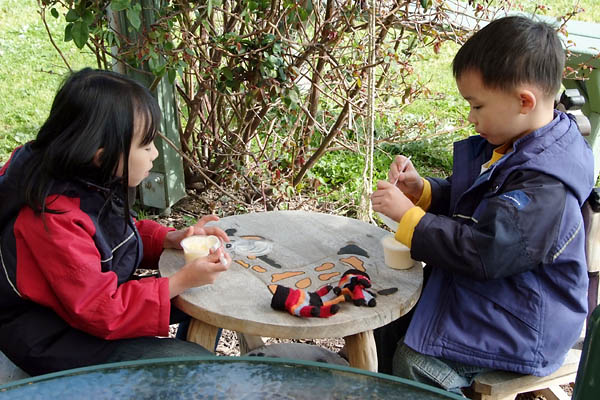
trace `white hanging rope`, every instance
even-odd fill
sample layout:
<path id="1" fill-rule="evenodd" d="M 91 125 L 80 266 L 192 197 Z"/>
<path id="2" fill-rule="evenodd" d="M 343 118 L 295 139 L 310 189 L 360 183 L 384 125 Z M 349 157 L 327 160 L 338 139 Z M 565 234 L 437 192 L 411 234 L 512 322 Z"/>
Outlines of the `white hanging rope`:
<path id="1" fill-rule="evenodd" d="M 368 107 L 368 118 L 367 163 L 368 176 L 367 181 L 367 190 L 366 190 L 368 209 L 368 217 L 369 221 L 373 222 L 373 212 L 370 200 L 370 196 L 372 192 L 373 184 L 374 135 L 375 129 L 375 62 L 376 58 L 375 39 L 375 35 L 377 4 L 377 0 L 371 0 L 370 4 L 368 38 L 369 38 L 368 47 L 368 65 L 371 65 L 368 71 L 368 97 L 367 101 Z"/>

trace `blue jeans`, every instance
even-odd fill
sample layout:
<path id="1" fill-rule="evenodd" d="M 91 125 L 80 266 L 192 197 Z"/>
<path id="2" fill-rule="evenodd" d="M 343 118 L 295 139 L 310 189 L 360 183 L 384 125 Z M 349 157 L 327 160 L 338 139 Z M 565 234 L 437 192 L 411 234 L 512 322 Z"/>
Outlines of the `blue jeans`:
<path id="1" fill-rule="evenodd" d="M 393 359 L 393 374 L 397 376 L 444 389 L 462 395 L 461 388 L 469 387 L 472 383 L 477 374 L 491 370 L 488 368 L 480 367 L 426 355 L 417 352 L 408 347 L 401 340 L 396 348 Z"/>

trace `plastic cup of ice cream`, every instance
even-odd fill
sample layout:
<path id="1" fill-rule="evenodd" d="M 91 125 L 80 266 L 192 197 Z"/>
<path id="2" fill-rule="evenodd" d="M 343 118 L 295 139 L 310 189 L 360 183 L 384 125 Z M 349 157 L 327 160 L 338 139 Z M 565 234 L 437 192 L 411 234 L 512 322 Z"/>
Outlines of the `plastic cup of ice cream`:
<path id="1" fill-rule="evenodd" d="M 182 248 L 184 252 L 185 262 L 188 263 L 200 257 L 205 257 L 209 255 L 211 249 L 217 250 L 220 247 L 221 243 L 218 237 L 213 235 L 206 236 L 194 235 L 195 236 L 190 236 L 184 239 L 180 242 Z"/>

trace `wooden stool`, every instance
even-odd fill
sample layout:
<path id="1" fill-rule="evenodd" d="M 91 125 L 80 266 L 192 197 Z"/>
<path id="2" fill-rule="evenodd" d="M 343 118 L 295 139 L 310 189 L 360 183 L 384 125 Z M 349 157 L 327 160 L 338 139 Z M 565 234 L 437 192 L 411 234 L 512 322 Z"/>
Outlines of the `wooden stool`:
<path id="1" fill-rule="evenodd" d="M 503 371 L 494 371 L 481 374 L 477 376 L 471 388 L 473 392 L 471 398 L 475 400 L 514 400 L 519 393 L 534 392 L 538 395 L 544 395 L 547 400 L 556 399 L 565 400 L 571 398 L 562 389 L 559 385 L 567 384 L 575 381 L 578 366 L 581 353 L 581 349 L 572 349 L 569 352 L 565 361 L 561 367 L 552 374 L 544 377 L 539 377 L 531 375 L 525 375 Z"/>

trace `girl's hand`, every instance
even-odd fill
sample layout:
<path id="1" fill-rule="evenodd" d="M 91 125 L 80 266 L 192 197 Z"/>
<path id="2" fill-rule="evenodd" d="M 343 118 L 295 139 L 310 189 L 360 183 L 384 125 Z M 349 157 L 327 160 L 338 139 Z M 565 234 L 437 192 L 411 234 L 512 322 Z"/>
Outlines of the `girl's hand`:
<path id="1" fill-rule="evenodd" d="M 377 186 L 377 190 L 372 194 L 371 199 L 373 210 L 380 212 L 393 219 L 394 220 L 399 222 L 405 213 L 414 206 L 413 202 L 396 186 L 389 182 L 385 181 L 378 181 Z"/>
<path id="2" fill-rule="evenodd" d="M 388 181 L 397 187 L 414 202 L 418 201 L 422 193 L 424 185 L 421 177 L 414 167 L 410 159 L 401 155 L 397 155 L 390 166 L 390 169 L 388 175 Z"/>
<path id="3" fill-rule="evenodd" d="M 221 247 L 215 251 L 211 251 L 209 255 L 205 257 L 200 257 L 186 264 L 177 272 L 168 278 L 169 284 L 170 298 L 173 298 L 189 288 L 201 286 L 214 283 L 220 273 L 226 271 L 231 263 L 231 258 Z M 227 264 L 222 264 L 219 260 L 222 255 Z"/>
<path id="4" fill-rule="evenodd" d="M 188 237 L 194 235 L 213 235 L 219 237 L 223 241 L 228 242 L 230 241 L 226 233 L 221 229 L 215 226 L 205 226 L 206 223 L 213 221 L 218 221 L 219 217 L 215 215 L 208 215 L 202 217 L 196 224 L 180 230 L 168 232 L 165 238 L 163 246 L 165 248 L 170 248 L 181 249 L 180 241 Z"/>

